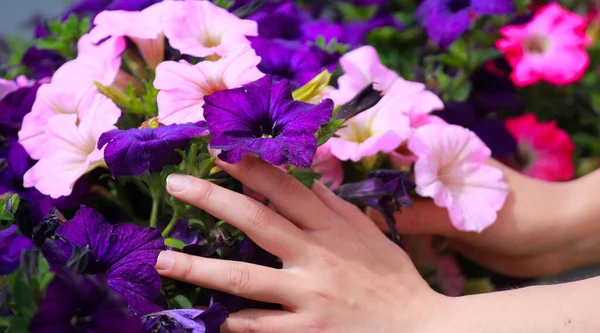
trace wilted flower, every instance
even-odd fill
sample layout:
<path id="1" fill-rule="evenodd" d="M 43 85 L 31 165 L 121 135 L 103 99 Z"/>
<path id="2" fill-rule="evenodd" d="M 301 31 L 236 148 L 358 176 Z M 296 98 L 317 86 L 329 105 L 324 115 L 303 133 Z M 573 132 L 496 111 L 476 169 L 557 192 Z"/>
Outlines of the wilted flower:
<path id="1" fill-rule="evenodd" d="M 229 163 L 236 163 L 246 154 L 257 154 L 265 161 L 274 165 L 291 164 L 306 168 L 310 167 L 317 148 L 317 141 L 315 134 L 321 125 L 328 123 L 333 111 L 333 102 L 328 99 L 317 105 L 294 101 L 287 81 L 276 81 L 268 75 L 258 80 L 238 88 L 220 91 L 205 97 L 204 113 L 211 135 L 211 148 L 223 150 L 218 157 Z"/>
<path id="2" fill-rule="evenodd" d="M 113 176 L 133 176 L 140 175 L 146 172 L 160 172 L 165 165 L 175 165 L 181 162 L 181 155 L 175 150 L 186 148 L 193 138 L 206 134 L 207 128 L 205 122 L 178 125 L 160 126 L 155 128 L 119 130 L 117 129 L 103 133 L 98 140 L 97 149 L 104 149 L 104 159 Z"/>
<path id="3" fill-rule="evenodd" d="M 257 80 L 264 75 L 256 67 L 261 60 L 250 46 L 240 48 L 236 51 L 214 62 L 206 61 L 193 65 L 184 60 L 178 62 L 166 61 L 160 64 L 156 70 L 156 78 L 153 85 L 160 90 L 157 97 L 160 121 L 166 124 L 180 124 L 204 120 L 203 111 L 204 97 L 217 91 L 240 87 L 244 84 Z"/>
<path id="4" fill-rule="evenodd" d="M 440 45 L 443 49 L 450 45 L 466 31 L 468 30 L 471 24 L 472 14 L 483 15 L 490 15 L 509 14 L 515 11 L 516 8 L 513 0 L 424 0 L 417 9 L 416 16 L 420 24 L 425 27 L 430 38 Z"/>
<path id="5" fill-rule="evenodd" d="M 498 169 L 486 164 L 491 154 L 490 150 L 485 145 L 473 132 L 456 125 L 447 125 L 429 124 L 417 129 L 408 142 L 408 147 L 418 158 L 414 167 L 417 193 L 422 196 L 432 198 L 437 206 L 447 208 L 453 225 L 461 231 L 473 231 L 480 232 L 494 223 L 498 212 L 502 207 L 508 194 L 508 187 L 503 178 L 503 173 Z"/>
<path id="6" fill-rule="evenodd" d="M 106 285 L 106 280 L 101 276 L 76 274 L 68 269 L 59 268 L 48 286 L 45 297 L 38 306 L 38 310 L 29 324 L 29 331 L 33 333 L 66 332 L 87 332 L 142 333 L 146 332 L 139 318 L 133 316 L 129 314 L 126 307 L 127 303 L 117 294 Z"/>
<path id="7" fill-rule="evenodd" d="M 17 232 L 17 225 L 11 225 L 11 226 L 0 231 L 0 275 L 6 275 L 17 269 L 19 265 L 22 252 L 27 249 L 33 247 L 33 242 L 29 239 Z"/>
<path id="8" fill-rule="evenodd" d="M 148 332 L 163 333 L 218 333 L 220 327 L 228 316 L 227 310 L 221 305 L 217 303 L 213 303 L 207 310 L 189 309 L 168 310 L 147 315 L 142 318 L 143 324 Z"/>
<path id="9" fill-rule="evenodd" d="M 530 113 L 522 116 L 507 119 L 505 124 L 508 131 L 517 140 L 518 148 L 517 157 L 514 166 L 526 175 L 540 179 L 550 181 L 563 181 L 572 179 L 575 175 L 575 167 L 573 163 L 573 155 L 575 150 L 575 146 L 568 133 L 557 127 L 556 121 L 546 122 L 540 122 L 534 114 Z"/>
<path id="10" fill-rule="evenodd" d="M 544 80 L 556 85 L 566 85 L 580 80 L 589 65 L 590 60 L 585 48 L 593 43 L 586 33 L 587 21 L 583 17 L 561 8 L 559 4 L 553 2 L 538 11 L 530 22 L 521 26 L 507 26 L 499 30 L 503 38 L 495 42 L 499 50 L 505 53 L 506 58 L 514 69 L 511 75 L 513 82 L 518 86 L 524 86 L 533 84 L 539 81 Z"/>
<path id="11" fill-rule="evenodd" d="M 409 195 L 409 191 L 413 189 L 414 185 L 411 180 L 411 174 L 408 172 L 393 170 L 376 170 L 368 174 L 368 179 L 360 182 L 355 183 L 345 184 L 337 188 L 335 192 L 339 197 L 355 204 L 371 207 L 381 212 L 384 216 L 391 232 L 392 237 L 395 242 L 399 242 L 399 236 L 395 225 L 394 212 L 398 210 L 402 207 L 411 207 L 413 203 Z"/>
<path id="12" fill-rule="evenodd" d="M 57 239 L 48 239 L 42 247 L 45 256 L 51 264 L 65 265 L 71 256 L 74 246 L 88 247 L 89 253 L 89 263 L 83 273 L 105 275 L 108 286 L 126 298 L 129 309 L 133 314 L 140 315 L 161 311 L 165 305 L 162 298 L 160 277 L 154 268 L 160 251 L 164 249 L 164 242 L 157 229 L 138 226 L 133 224 L 120 224 L 112 225 L 103 218 L 98 212 L 91 208 L 82 206 L 72 219 L 59 226 L 56 232 Z"/>

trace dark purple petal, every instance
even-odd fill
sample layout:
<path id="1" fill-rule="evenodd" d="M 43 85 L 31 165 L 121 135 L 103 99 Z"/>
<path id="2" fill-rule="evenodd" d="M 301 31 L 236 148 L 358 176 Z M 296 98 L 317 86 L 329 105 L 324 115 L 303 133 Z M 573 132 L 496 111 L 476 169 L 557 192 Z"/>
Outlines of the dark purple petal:
<path id="1" fill-rule="evenodd" d="M 277 38 L 289 40 L 297 39 L 300 35 L 300 29 L 302 24 L 311 19 L 308 13 L 291 2 L 285 2 L 279 5 L 263 6 L 259 12 L 249 17 L 251 19 L 257 22 L 258 26 L 259 35 L 264 38 L 271 39 Z"/>
<path id="2" fill-rule="evenodd" d="M 59 269 L 48 286 L 45 297 L 38 306 L 38 311 L 32 319 L 29 326 L 29 331 L 33 333 L 74 333 L 79 332 L 102 333 L 141 333 L 145 331 L 140 319 L 132 316 L 127 312 L 126 303 L 120 296 L 107 287 L 105 280 L 101 276 L 79 275 L 65 269 Z"/>
<path id="3" fill-rule="evenodd" d="M 320 126 L 328 122 L 332 114 L 333 102 L 328 99 L 317 105 L 294 101 L 287 81 L 274 81 L 269 75 L 240 88 L 221 91 L 205 97 L 204 114 L 212 136 L 210 144 L 212 148 L 221 149 L 220 158 L 230 163 L 237 163 L 245 154 L 256 154 L 269 163 L 277 165 L 290 164 L 306 167 L 310 166 L 316 150 L 317 140 L 314 135 Z"/>
<path id="4" fill-rule="evenodd" d="M 491 15 L 510 14 L 516 11 L 516 7 L 513 0 L 471 0 L 471 10 L 476 13 L 482 15 Z"/>
<path id="5" fill-rule="evenodd" d="M 109 285 L 127 299 L 130 311 L 135 314 L 141 315 L 162 310 L 164 305 L 160 289 L 161 285 L 160 278 L 154 267 L 159 253 L 164 247 L 164 241 L 156 229 L 143 227 L 131 224 L 125 224 L 111 225 L 94 209 L 82 206 L 73 218 L 59 227 L 56 234 L 66 240 L 71 245 L 77 245 L 89 248 L 94 260 L 86 268 L 86 273 L 97 274 L 105 274 Z M 64 252 L 58 240 L 56 246 Z M 44 243 L 45 251 L 49 250 L 48 245 Z"/>
<path id="6" fill-rule="evenodd" d="M 76 14 L 82 16 L 92 16 L 92 17 L 105 10 L 116 10 L 135 11 L 139 11 L 155 3 L 161 2 L 163 0 L 79 0 L 68 8 L 62 15 L 63 19 L 65 19 L 71 14 Z"/>
<path id="7" fill-rule="evenodd" d="M 428 12 L 422 5 L 416 13 L 417 18 L 426 29 L 429 37 L 443 48 L 447 48 L 466 31 L 467 31 L 470 25 L 470 12 L 468 8 L 459 11 L 455 13 L 443 12 Z"/>
<path id="8" fill-rule="evenodd" d="M 505 128 L 505 119 L 483 119 L 474 125 L 472 129 L 477 135 L 492 151 L 492 157 L 499 158 L 511 156 L 517 152 L 517 143 L 515 139 Z"/>
<path id="9" fill-rule="evenodd" d="M 32 45 L 24 54 L 21 61 L 23 65 L 27 66 L 30 69 L 34 79 L 39 80 L 51 77 L 55 71 L 68 60 L 55 51 L 39 49 Z"/>
<path id="10" fill-rule="evenodd" d="M 157 313 L 150 314 L 143 317 L 142 320 L 147 330 L 153 332 L 167 332 L 171 333 L 175 332 L 204 333 L 218 333 L 220 327 L 225 321 L 229 314 L 223 306 L 217 303 L 213 303 L 207 310 L 187 309 L 168 310 Z"/>
<path id="11" fill-rule="evenodd" d="M 30 112 L 36 97 L 38 88 L 41 86 L 37 83 L 30 87 L 22 87 L 4 97 L 0 102 L 0 135 L 8 137 L 12 137 L 16 138 L 17 132 L 20 130 L 23 118 L 26 114 Z"/>
<path id="12" fill-rule="evenodd" d="M 33 247 L 33 242 L 26 237 L 16 232 L 17 230 L 17 225 L 13 225 L 0 231 L 0 275 L 5 275 L 10 273 L 18 268 L 20 261 L 21 253 L 27 249 Z"/>
<path id="13" fill-rule="evenodd" d="M 279 79 L 287 79 L 291 81 L 292 87 L 295 89 L 308 82 L 322 71 L 331 61 L 325 51 L 321 50 L 315 45 L 310 45 L 296 41 L 289 41 L 277 39 L 270 40 L 260 37 L 249 38 L 253 48 L 261 59 L 258 67 L 263 73 L 271 75 Z"/>
<path id="14" fill-rule="evenodd" d="M 184 149 L 193 138 L 206 134 L 206 127 L 204 122 L 176 125 L 162 126 L 155 128 L 119 130 L 113 130 L 103 134 L 99 139 L 98 148 L 106 147 L 104 151 L 105 160 L 113 176 L 130 176 L 139 175 L 145 172 L 160 172 L 164 166 L 177 164 L 181 163 L 181 156 L 175 149 Z"/>

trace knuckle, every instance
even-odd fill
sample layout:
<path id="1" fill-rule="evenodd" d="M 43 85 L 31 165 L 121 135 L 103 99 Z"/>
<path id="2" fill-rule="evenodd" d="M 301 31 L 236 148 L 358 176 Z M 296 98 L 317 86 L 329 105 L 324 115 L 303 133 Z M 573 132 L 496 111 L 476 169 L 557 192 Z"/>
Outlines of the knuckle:
<path id="1" fill-rule="evenodd" d="M 277 183 L 277 189 L 281 195 L 287 196 L 291 196 L 298 192 L 303 185 L 293 177 L 287 174 L 281 173 L 281 177 Z"/>
<path id="2" fill-rule="evenodd" d="M 229 270 L 228 277 L 228 285 L 231 291 L 235 294 L 242 294 L 247 292 L 249 288 L 250 284 L 250 272 L 248 268 L 241 265 L 235 265 Z"/>
<path id="3" fill-rule="evenodd" d="M 265 207 L 258 204 L 249 199 L 245 209 L 245 216 L 247 220 L 255 227 L 266 225 L 269 217 L 269 213 Z"/>
<path id="4" fill-rule="evenodd" d="M 261 332 L 260 326 L 256 319 L 252 316 L 244 316 L 241 320 L 241 321 L 240 325 L 242 330 L 241 332 L 248 333 L 256 333 Z"/>
<path id="5" fill-rule="evenodd" d="M 214 190 L 214 185 L 211 184 L 207 182 L 201 182 L 202 185 L 196 186 L 197 195 L 197 199 L 201 201 L 205 202 L 209 201 L 212 197 Z"/>
<path id="6" fill-rule="evenodd" d="M 192 260 L 186 259 L 180 263 L 180 267 L 179 274 L 182 280 L 186 281 L 190 281 L 193 276 L 193 265 Z"/>

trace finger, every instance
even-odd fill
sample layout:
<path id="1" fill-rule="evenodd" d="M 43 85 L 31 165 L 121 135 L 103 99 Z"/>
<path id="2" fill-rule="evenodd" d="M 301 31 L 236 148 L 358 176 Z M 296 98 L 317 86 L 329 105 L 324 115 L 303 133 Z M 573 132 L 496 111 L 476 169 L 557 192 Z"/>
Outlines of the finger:
<path id="1" fill-rule="evenodd" d="M 371 235 L 377 234 L 381 234 L 381 232 L 373 222 L 356 206 L 338 197 L 326 186 L 321 182 L 317 180 L 313 185 L 312 190 L 325 205 L 349 224 L 355 227 L 355 228 L 363 233 Z"/>
<path id="2" fill-rule="evenodd" d="M 262 204 L 241 194 L 237 193 L 200 179 L 189 176 L 172 174 L 167 179 L 167 188 L 170 194 L 179 199 L 200 208 L 217 217 L 237 227 L 243 231 L 260 246 L 269 252 L 285 260 L 292 260 L 305 250 L 305 243 L 307 236 L 293 224 Z"/>
<path id="3" fill-rule="evenodd" d="M 566 267 L 562 263 L 560 253 L 549 253 L 542 255 L 504 255 L 485 250 L 457 241 L 450 242 L 451 247 L 465 257 L 495 272 L 509 276 L 530 278 L 533 277 L 548 277 L 557 275 L 565 271 Z"/>
<path id="4" fill-rule="evenodd" d="M 218 166 L 253 190 L 269 198 L 271 202 L 277 209 L 277 211 L 303 229 L 320 230 L 327 229 L 330 224 L 335 222 L 334 215 L 312 192 L 296 179 L 290 175 L 275 167 L 260 160 L 253 156 L 246 156 L 241 162 L 234 165 L 226 163 L 222 161 L 217 161 Z"/>
<path id="5" fill-rule="evenodd" d="M 301 295 L 296 294 L 295 281 L 294 276 L 285 271 L 248 263 L 199 257 L 172 251 L 162 251 L 157 261 L 156 268 L 160 275 L 199 286 L 224 292 L 254 300 L 291 306 L 295 304 L 294 300 L 298 299 Z"/>
<path id="6" fill-rule="evenodd" d="M 450 237 L 461 237 L 461 234 L 451 223 L 447 210 L 436 206 L 431 200 L 415 200 L 413 206 L 409 208 L 405 208 L 400 212 L 394 213 L 395 223 L 398 232 L 402 234 L 432 234 Z M 367 215 L 374 221 L 377 226 L 386 232 L 389 232 L 386 220 L 380 212 L 371 208 L 367 208 Z"/>
<path id="7" fill-rule="evenodd" d="M 299 332 L 302 323 L 299 320 L 297 315 L 293 313 L 284 311 L 265 310 L 253 309 L 248 309 L 231 314 L 221 327 L 221 332 L 228 333 L 270 333 L 293 332 Z"/>

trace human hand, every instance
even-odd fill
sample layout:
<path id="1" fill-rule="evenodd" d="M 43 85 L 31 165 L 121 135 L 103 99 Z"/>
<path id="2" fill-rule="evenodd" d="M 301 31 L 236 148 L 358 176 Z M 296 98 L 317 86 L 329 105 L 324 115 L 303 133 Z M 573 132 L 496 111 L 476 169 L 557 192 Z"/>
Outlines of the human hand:
<path id="1" fill-rule="evenodd" d="M 420 276 L 408 256 L 385 236 L 359 209 L 332 194 L 323 184 L 316 182 L 311 191 L 290 175 L 253 157 L 247 157 L 241 162 L 233 166 L 220 162 L 219 166 L 253 190 L 269 198 L 279 214 L 256 201 L 203 180 L 187 176 L 173 175 L 168 178 L 168 192 L 174 196 L 207 211 L 241 229 L 256 243 L 282 260 L 283 269 L 275 269 L 246 263 L 197 257 L 175 252 L 162 252 L 158 260 L 157 270 L 164 276 L 251 299 L 284 305 L 283 311 L 249 309 L 232 314 L 221 329 L 226 332 L 346 332 L 350 333 L 379 332 L 441 332 L 429 325 L 441 325 L 441 321 L 433 319 L 447 301 L 446 297 L 435 293 Z"/>
<path id="2" fill-rule="evenodd" d="M 598 197 L 592 190 L 597 188 L 595 179 L 584 178 L 569 183 L 555 183 L 540 181 L 523 175 L 493 160 L 489 162 L 502 170 L 510 189 L 506 203 L 499 213 L 496 223 L 481 233 L 462 232 L 453 227 L 446 210 L 435 206 L 432 200 L 416 200 L 414 206 L 395 214 L 397 230 L 402 234 L 432 234 L 448 237 L 453 248 L 466 257 L 490 269 L 507 275 L 523 277 L 551 276 L 575 268 L 600 263 L 600 206 L 597 200 L 591 201 L 586 199 Z M 367 213 L 381 229 L 388 230 L 385 221 L 376 211 L 368 209 Z M 596 179 L 600 174 L 587 176 Z"/>

